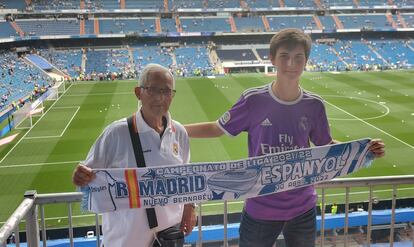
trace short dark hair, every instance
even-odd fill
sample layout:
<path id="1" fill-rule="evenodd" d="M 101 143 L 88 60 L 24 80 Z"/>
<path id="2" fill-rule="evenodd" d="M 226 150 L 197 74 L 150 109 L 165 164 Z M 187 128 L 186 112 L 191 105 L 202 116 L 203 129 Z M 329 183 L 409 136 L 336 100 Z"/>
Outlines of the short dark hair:
<path id="1" fill-rule="evenodd" d="M 270 55 L 275 58 L 276 53 L 279 48 L 283 46 L 287 46 L 290 49 L 294 48 L 299 45 L 301 45 L 304 47 L 306 60 L 309 58 L 311 49 L 312 41 L 309 35 L 305 34 L 302 30 L 294 28 L 286 28 L 288 29 L 283 29 L 281 30 L 273 36 L 270 42 Z"/>

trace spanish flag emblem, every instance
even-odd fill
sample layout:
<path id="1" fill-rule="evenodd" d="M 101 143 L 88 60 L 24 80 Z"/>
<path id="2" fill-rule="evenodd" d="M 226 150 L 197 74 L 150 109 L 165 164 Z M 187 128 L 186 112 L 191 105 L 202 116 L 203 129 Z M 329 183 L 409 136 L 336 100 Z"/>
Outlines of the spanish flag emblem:
<path id="1" fill-rule="evenodd" d="M 140 198 L 139 189 L 137 181 L 136 170 L 134 169 L 126 169 L 125 172 L 125 178 L 127 185 L 129 197 L 129 204 L 130 208 L 140 208 Z"/>

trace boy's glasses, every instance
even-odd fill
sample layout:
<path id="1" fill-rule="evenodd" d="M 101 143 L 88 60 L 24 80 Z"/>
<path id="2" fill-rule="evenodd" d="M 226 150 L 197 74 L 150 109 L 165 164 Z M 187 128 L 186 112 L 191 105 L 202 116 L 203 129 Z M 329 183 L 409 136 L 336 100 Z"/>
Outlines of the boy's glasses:
<path id="1" fill-rule="evenodd" d="M 177 90 L 166 88 L 150 87 L 140 86 L 140 88 L 147 90 L 148 94 L 152 96 L 162 95 L 168 97 L 173 97 L 175 95 L 176 91 Z"/>

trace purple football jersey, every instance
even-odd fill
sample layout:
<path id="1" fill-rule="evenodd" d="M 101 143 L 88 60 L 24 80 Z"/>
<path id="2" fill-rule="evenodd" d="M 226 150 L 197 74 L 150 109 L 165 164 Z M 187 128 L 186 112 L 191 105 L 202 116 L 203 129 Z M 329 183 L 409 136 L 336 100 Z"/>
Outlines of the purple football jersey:
<path id="1" fill-rule="evenodd" d="M 235 105 L 217 121 L 218 125 L 226 134 L 234 136 L 243 131 L 248 132 L 248 145 L 250 157 L 310 147 L 310 141 L 317 146 L 329 144 L 332 140 L 323 100 L 318 96 L 302 90 L 299 97 L 294 101 L 286 102 L 276 97 L 271 89 L 271 84 L 249 89 L 245 91 Z M 313 186 L 306 187 L 255 198 L 247 199 L 245 209 L 249 215 L 257 219 L 268 220 L 289 220 L 306 212 L 316 205 L 317 197 Z"/>

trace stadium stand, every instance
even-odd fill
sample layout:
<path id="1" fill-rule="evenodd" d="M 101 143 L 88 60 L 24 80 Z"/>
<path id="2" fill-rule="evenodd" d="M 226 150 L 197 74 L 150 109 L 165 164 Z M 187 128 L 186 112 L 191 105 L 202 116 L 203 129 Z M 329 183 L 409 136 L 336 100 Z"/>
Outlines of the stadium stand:
<path id="1" fill-rule="evenodd" d="M 85 20 L 85 33 L 88 34 L 94 34 L 94 19 L 88 19 L 90 20 Z"/>
<path id="2" fill-rule="evenodd" d="M 252 50 L 250 49 L 219 49 L 218 48 L 217 53 L 221 61 L 256 61 L 257 59 Z"/>
<path id="3" fill-rule="evenodd" d="M 19 36 L 18 35 L 15 29 L 10 25 L 10 23 L 6 21 L 0 21 L 0 37 L 6 38 L 15 36 Z"/>
<path id="4" fill-rule="evenodd" d="M 353 0 L 344 0 L 338 1 L 326 0 L 322 0 L 321 2 L 321 6 L 324 8 L 338 7 L 342 7 L 347 6 L 355 7 L 355 4 Z"/>
<path id="5" fill-rule="evenodd" d="M 136 32 L 147 33 L 155 33 L 155 18 L 136 18 L 134 19 L 100 19 L 99 21 L 100 33 L 106 34 L 119 33 L 132 33 Z"/>
<path id="6" fill-rule="evenodd" d="M 144 0 L 127 0 L 125 1 L 126 5 L 126 9 L 163 9 L 164 7 L 164 1 L 162 0 L 150 0 L 152 1 Z"/>
<path id="7" fill-rule="evenodd" d="M 333 51 L 329 45 L 320 43 L 314 43 L 312 46 L 311 55 L 308 62 L 308 69 L 312 71 L 331 71 L 344 70 L 345 68 L 345 64 L 338 58 L 337 54 Z"/>
<path id="8" fill-rule="evenodd" d="M 314 8 L 316 7 L 313 1 L 299 0 L 284 0 L 286 8 L 287 7 L 305 8 Z"/>
<path id="9" fill-rule="evenodd" d="M 408 28 L 414 28 L 414 14 L 408 14 L 404 13 L 400 15 L 403 17 L 403 18 Z"/>
<path id="10" fill-rule="evenodd" d="M 157 63 L 162 65 L 166 67 L 170 67 L 173 63 L 171 56 L 171 49 L 164 47 L 160 47 L 157 45 L 154 45 L 150 46 L 137 46 L 133 47 L 133 58 L 135 65 L 135 69 L 136 71 L 140 71 L 146 64 L 151 63 Z"/>
<path id="11" fill-rule="evenodd" d="M 121 49 L 100 50 L 91 50 L 87 50 L 86 70 L 86 77 L 91 79 L 96 78 L 97 75 L 99 79 L 105 78 L 112 73 L 123 74 L 127 74 L 131 67 L 129 63 L 129 54 L 127 50 Z"/>
<path id="12" fill-rule="evenodd" d="M 164 32 L 177 32 L 177 28 L 176 25 L 175 20 L 168 18 L 162 18 L 160 19 L 161 31 Z"/>
<path id="13" fill-rule="evenodd" d="M 175 52 L 177 64 L 177 69 L 185 73 L 179 73 L 183 76 L 190 75 L 190 76 L 209 75 L 211 74 L 212 70 L 209 60 L 208 52 L 207 48 L 203 47 L 180 47 L 175 49 Z"/>
<path id="14" fill-rule="evenodd" d="M 265 1 L 259 0 L 249 0 L 245 1 L 248 7 L 253 9 L 256 8 L 277 8 L 281 7 L 279 1 L 277 0 L 269 0 Z"/>
<path id="15" fill-rule="evenodd" d="M 384 58 L 388 65 L 395 69 L 400 68 L 412 68 L 414 65 L 414 50 L 410 49 L 404 40 L 371 40 L 372 47 L 380 54 L 382 58 Z"/>
<path id="16" fill-rule="evenodd" d="M 72 10 L 79 9 L 80 5 L 79 0 L 64 0 L 66 1 L 60 0 L 33 0 L 30 5 L 33 9 L 34 10 L 42 11 L 43 10 Z M 25 1 L 21 1 L 19 2 L 23 2 Z M 18 2 L 20 1 L 15 1 Z"/>
<path id="17" fill-rule="evenodd" d="M 337 15 L 337 16 L 344 26 L 344 28 L 353 29 L 366 29 L 370 30 L 377 29 L 388 29 L 392 28 L 391 24 L 388 21 L 385 15 L 383 14 L 375 15 L 369 14 L 371 15 L 362 15 L 356 14 L 358 15 Z"/>
<path id="18" fill-rule="evenodd" d="M 0 9 L 11 9 L 24 10 L 26 8 L 26 4 L 24 0 L 19 0 L 11 1 L 4 0 L 0 1 Z"/>
<path id="19" fill-rule="evenodd" d="M 234 18 L 237 28 L 238 31 L 243 32 L 263 32 L 265 29 L 262 19 L 258 16 L 253 16 L 249 17 L 236 17 Z"/>
<path id="20" fill-rule="evenodd" d="M 183 30 L 183 31 L 192 32 L 208 31 L 221 32 L 231 32 L 231 28 L 227 18 L 215 17 L 181 17 L 180 19 Z"/>
<path id="21" fill-rule="evenodd" d="M 335 22 L 332 17 L 333 16 L 318 16 L 318 17 L 321 22 L 323 26 L 323 30 L 330 31 L 338 29 Z"/>
<path id="22" fill-rule="evenodd" d="M 68 75 L 73 78 L 79 78 L 81 71 L 82 55 L 82 51 L 78 49 L 70 50 L 53 50 L 43 49 L 38 51 L 41 55 L 61 70 Z"/>
<path id="23" fill-rule="evenodd" d="M 76 19 L 38 19 L 34 20 L 16 20 L 16 22 L 20 28 L 24 31 L 25 35 L 30 36 L 53 35 L 79 35 L 80 31 L 79 21 Z"/>
<path id="24" fill-rule="evenodd" d="M 32 93 L 36 85 L 41 86 L 47 86 L 48 84 L 46 77 L 36 68 L 34 66 L 27 63 L 22 58 L 18 58 L 15 53 L 7 52 L 0 52 L 0 71 L 1 75 L 0 80 L 0 92 L 1 98 L 0 107 L 3 108 L 13 102 L 23 98 L 28 95 Z"/>
<path id="25" fill-rule="evenodd" d="M 171 8 L 176 10 L 179 9 L 199 8 L 205 8 L 204 1 L 183 0 L 182 0 L 171 0 L 173 1 L 169 1 L 171 6 L 174 8 Z"/>
<path id="26" fill-rule="evenodd" d="M 300 15 L 296 16 L 292 15 L 282 15 L 276 16 L 272 15 L 270 16 L 266 16 L 267 19 L 269 23 L 270 29 L 272 31 L 276 31 L 285 28 L 289 27 L 294 28 L 299 28 L 305 30 L 307 30 L 318 29 L 315 22 L 313 18 L 313 16 L 305 15 Z"/>
<path id="27" fill-rule="evenodd" d="M 225 0 L 208 0 L 207 3 L 208 8 L 217 8 L 221 9 L 228 8 L 241 8 L 240 3 L 239 1 Z"/>
<path id="28" fill-rule="evenodd" d="M 360 1 L 359 2 L 359 7 L 369 7 L 380 6 L 384 6 L 388 5 L 388 1 L 386 0 L 362 0 Z"/>
<path id="29" fill-rule="evenodd" d="M 384 63 L 370 48 L 367 43 L 359 40 L 352 40 L 344 41 L 338 40 L 334 45 L 335 50 L 337 51 L 339 55 L 346 63 L 350 64 L 352 68 L 357 69 L 362 69 L 362 70 L 368 66 L 377 65 L 383 65 Z"/>

